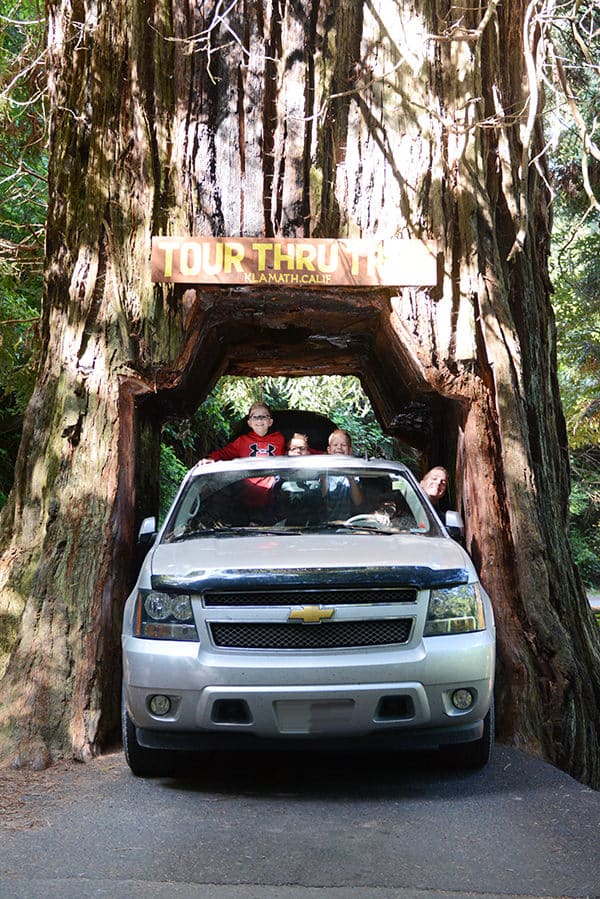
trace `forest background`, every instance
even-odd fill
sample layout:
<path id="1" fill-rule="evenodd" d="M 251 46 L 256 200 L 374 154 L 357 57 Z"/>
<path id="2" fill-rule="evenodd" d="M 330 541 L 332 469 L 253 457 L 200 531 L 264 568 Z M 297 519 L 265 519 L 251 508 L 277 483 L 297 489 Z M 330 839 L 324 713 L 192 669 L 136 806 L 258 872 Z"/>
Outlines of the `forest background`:
<path id="1" fill-rule="evenodd" d="M 559 380 L 568 430 L 572 486 L 570 498 L 570 538 L 576 562 L 587 588 L 600 591 L 600 200 L 600 154 L 597 137 L 600 126 L 600 12 L 594 0 L 557 4 L 553 24 L 554 39 L 565 80 L 560 86 L 546 78 L 545 125 L 554 214 L 552 255 L 553 303 L 556 318 Z M 0 509 L 11 488 L 24 411 L 33 390 L 37 370 L 40 311 L 43 291 L 44 241 L 47 204 L 47 124 L 43 5 L 31 0 L 0 0 Z M 251 402 L 260 397 L 274 408 L 309 409 L 326 415 L 351 432 L 357 452 L 371 456 L 400 457 L 418 471 L 418 458 L 382 432 L 357 377 L 280 378 L 227 378 L 221 380 L 191 418 L 164 424 L 161 457 L 161 511 L 165 510 L 184 471 L 208 450 L 229 440 L 232 425 L 244 417 Z"/>

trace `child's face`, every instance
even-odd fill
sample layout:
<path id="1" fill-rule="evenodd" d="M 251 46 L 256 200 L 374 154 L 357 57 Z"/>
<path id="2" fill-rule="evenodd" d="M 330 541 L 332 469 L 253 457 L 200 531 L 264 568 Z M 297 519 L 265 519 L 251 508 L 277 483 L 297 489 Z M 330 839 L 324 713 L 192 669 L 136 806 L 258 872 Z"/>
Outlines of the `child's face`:
<path id="1" fill-rule="evenodd" d="M 335 454 L 350 455 L 352 451 L 351 445 L 348 439 L 344 433 L 340 431 L 335 431 L 330 436 L 327 451 L 330 454 Z"/>
<path id="2" fill-rule="evenodd" d="M 257 406 L 252 411 L 248 419 L 248 423 L 251 429 L 258 435 L 262 437 L 266 435 L 272 425 L 273 421 L 266 408 Z"/>
<path id="3" fill-rule="evenodd" d="M 289 443 L 288 452 L 289 455 L 309 455 L 309 449 L 306 443 L 303 439 L 299 438 L 292 438 Z"/>

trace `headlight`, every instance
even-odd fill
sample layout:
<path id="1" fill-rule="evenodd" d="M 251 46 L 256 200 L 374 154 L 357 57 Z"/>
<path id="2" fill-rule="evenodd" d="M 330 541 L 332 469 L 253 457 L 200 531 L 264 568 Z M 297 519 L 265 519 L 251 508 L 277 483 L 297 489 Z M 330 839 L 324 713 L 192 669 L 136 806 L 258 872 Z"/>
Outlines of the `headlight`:
<path id="1" fill-rule="evenodd" d="M 199 640 L 192 612 L 191 597 L 187 594 L 169 594 L 156 591 L 139 590 L 137 601 L 135 635 L 142 638 L 193 641 Z"/>
<path id="2" fill-rule="evenodd" d="M 473 583 L 450 588 L 431 590 L 426 623 L 423 636 L 466 633 L 485 630 L 485 621 L 483 603 L 479 583 Z"/>

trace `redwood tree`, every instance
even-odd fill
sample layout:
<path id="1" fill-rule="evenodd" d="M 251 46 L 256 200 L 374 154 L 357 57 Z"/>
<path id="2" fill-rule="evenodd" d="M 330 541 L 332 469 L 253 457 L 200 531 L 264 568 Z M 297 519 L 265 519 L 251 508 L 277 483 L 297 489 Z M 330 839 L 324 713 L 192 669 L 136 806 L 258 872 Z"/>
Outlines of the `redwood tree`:
<path id="1" fill-rule="evenodd" d="M 13 492 L 0 521 L 0 572 L 3 667 L 0 746 L 15 764 L 47 765 L 58 754 L 87 758 L 114 734 L 118 719 L 120 613 L 133 576 L 133 543 L 140 518 L 156 506 L 160 423 L 167 415 L 187 413 L 223 374 L 359 373 L 385 430 L 421 449 L 425 461 L 446 462 L 454 473 L 454 493 L 467 521 L 467 544 L 495 605 L 499 634 L 497 692 L 499 737 L 558 764 L 582 780 L 599 786 L 600 657 L 597 633 L 566 538 L 568 483 L 566 435 L 557 387 L 554 332 L 547 267 L 550 219 L 538 79 L 551 3 L 420 0 L 253 0 L 225 4 L 211 0 L 48 0 L 48 75 L 52 115 L 42 362 L 26 419 Z M 157 234 L 316 237 L 413 237 L 438 241 L 439 281 L 437 288 L 388 290 L 175 287 L 150 283 L 150 237 Z"/>

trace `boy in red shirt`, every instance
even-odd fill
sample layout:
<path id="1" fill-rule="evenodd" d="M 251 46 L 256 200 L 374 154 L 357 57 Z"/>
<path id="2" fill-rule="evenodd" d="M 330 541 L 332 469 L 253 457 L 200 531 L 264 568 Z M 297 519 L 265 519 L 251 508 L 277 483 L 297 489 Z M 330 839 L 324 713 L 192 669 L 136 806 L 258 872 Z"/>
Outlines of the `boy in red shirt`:
<path id="1" fill-rule="evenodd" d="M 238 437 L 222 448 L 209 453 L 207 458 L 200 460 L 199 464 L 245 457 L 266 458 L 272 456 L 286 454 L 285 438 L 279 431 L 268 433 L 273 423 L 273 419 L 269 407 L 260 401 L 251 405 L 247 421 L 250 428 L 249 432 Z M 262 509 L 264 513 L 272 501 L 272 489 L 277 479 L 273 476 L 248 478 L 244 481 L 244 489 L 240 490 L 239 500 L 254 511 L 253 517 Z"/>
<path id="2" fill-rule="evenodd" d="M 248 416 L 247 422 L 250 428 L 249 432 L 238 437 L 225 446 L 208 454 L 207 460 L 220 461 L 243 457 L 255 457 L 281 455 L 285 455 L 286 451 L 284 435 L 279 432 L 268 433 L 273 423 L 273 419 L 269 408 L 265 403 L 257 402 L 251 406 Z"/>

